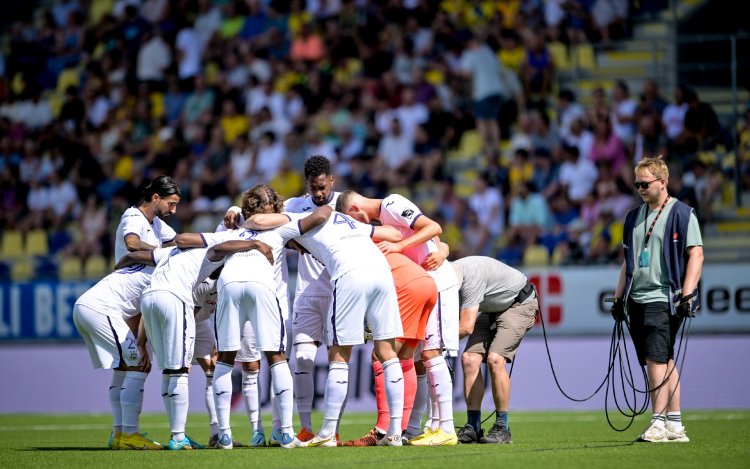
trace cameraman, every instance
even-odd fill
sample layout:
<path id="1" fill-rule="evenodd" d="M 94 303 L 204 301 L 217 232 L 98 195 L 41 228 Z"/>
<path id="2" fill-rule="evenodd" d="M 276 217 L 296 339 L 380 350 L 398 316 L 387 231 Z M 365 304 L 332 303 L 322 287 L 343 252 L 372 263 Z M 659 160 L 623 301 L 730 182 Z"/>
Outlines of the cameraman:
<path id="1" fill-rule="evenodd" d="M 693 208 L 668 195 L 667 189 L 669 174 L 667 166 L 661 158 L 645 158 L 636 165 L 634 184 L 644 203 L 627 214 L 624 226 L 623 243 L 625 258 L 615 292 L 616 299 L 611 311 L 616 321 L 625 320 L 627 314 L 630 320 L 630 330 L 641 367 L 646 365 L 653 413 L 651 423 L 645 432 L 639 436 L 639 441 L 656 442 L 689 442 L 681 420 L 679 375 L 673 360 L 675 339 L 684 318 L 693 316 L 698 307 L 697 290 L 703 263 L 703 251 L 700 230 Z"/>

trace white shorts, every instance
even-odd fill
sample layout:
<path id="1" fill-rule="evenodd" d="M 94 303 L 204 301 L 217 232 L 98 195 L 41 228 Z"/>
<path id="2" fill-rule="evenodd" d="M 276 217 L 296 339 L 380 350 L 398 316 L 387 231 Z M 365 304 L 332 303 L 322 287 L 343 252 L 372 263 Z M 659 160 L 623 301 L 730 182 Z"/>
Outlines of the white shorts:
<path id="1" fill-rule="evenodd" d="M 441 349 L 448 352 L 449 356 L 456 356 L 459 348 L 459 336 L 458 332 L 459 316 L 459 299 L 458 294 L 459 290 L 458 286 L 453 286 L 438 293 L 438 300 L 430 314 L 426 327 L 425 340 L 421 342 L 417 348 L 415 356 L 425 350 L 434 350 Z"/>
<path id="2" fill-rule="evenodd" d="M 94 368 L 112 369 L 122 366 L 138 366 L 141 358 L 135 337 L 125 321 L 120 315 L 112 317 L 94 310 L 86 306 L 75 303 L 73 310 L 73 319 L 76 327 L 87 345 Z"/>
<path id="3" fill-rule="evenodd" d="M 175 295 L 166 291 L 154 291 L 144 295 L 141 300 L 141 308 L 146 334 L 153 347 L 156 358 L 157 366 L 162 369 L 176 370 L 189 367 L 192 361 L 195 342 L 195 323 L 193 311 Z"/>
<path id="4" fill-rule="evenodd" d="M 237 351 L 241 349 L 241 330 L 247 320 L 253 327 L 257 348 L 264 352 L 284 352 L 286 342 L 283 312 L 275 292 L 259 282 L 249 281 L 245 282 L 231 282 L 224 285 L 218 293 L 216 328 L 217 345 L 218 351 Z"/>
<path id="5" fill-rule="evenodd" d="M 293 320 L 292 324 L 294 336 L 293 344 L 316 342 L 321 344 L 326 342 L 326 329 L 325 324 L 331 302 L 331 296 L 308 296 L 304 295 L 295 297 L 293 311 Z"/>
<path id="6" fill-rule="evenodd" d="M 359 269 L 346 273 L 334 282 L 333 300 L 329 309 L 327 324 L 327 333 L 328 345 L 355 345 L 364 343 L 364 320 L 366 319 L 372 329 L 373 339 L 380 340 L 402 337 L 403 333 L 395 288 L 389 271 L 384 271 L 382 275 L 373 274 L 372 269 Z"/>
<path id="7" fill-rule="evenodd" d="M 214 316 L 212 315 L 207 319 L 196 323 L 194 355 L 194 363 L 197 358 L 212 359 L 216 344 L 214 326 Z"/>
<path id="8" fill-rule="evenodd" d="M 262 354 L 256 345 L 255 334 L 252 326 L 249 321 L 246 321 L 243 327 L 241 337 L 241 347 L 236 356 L 235 361 L 238 362 L 255 362 L 260 361 Z"/>

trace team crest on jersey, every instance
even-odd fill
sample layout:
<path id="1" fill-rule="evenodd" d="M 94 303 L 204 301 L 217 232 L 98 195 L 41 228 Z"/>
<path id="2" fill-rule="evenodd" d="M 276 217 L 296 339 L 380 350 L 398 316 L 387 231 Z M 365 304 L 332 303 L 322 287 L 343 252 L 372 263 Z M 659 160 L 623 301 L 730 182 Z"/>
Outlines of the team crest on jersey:
<path id="1" fill-rule="evenodd" d="M 405 218 L 410 218 L 413 214 L 414 216 L 414 211 L 408 208 L 406 208 L 401 214 L 401 216 Z"/>

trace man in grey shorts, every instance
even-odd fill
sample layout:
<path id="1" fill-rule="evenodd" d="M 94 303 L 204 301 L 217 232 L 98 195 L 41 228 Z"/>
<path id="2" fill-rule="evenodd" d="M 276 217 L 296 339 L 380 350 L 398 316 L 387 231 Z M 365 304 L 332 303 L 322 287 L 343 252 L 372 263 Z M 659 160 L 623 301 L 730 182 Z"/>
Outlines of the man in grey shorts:
<path id="1" fill-rule="evenodd" d="M 462 364 L 464 376 L 464 394 L 467 406 L 468 423 L 458 432 L 459 443 L 512 443 L 511 435 L 508 424 L 508 416 L 510 392 L 510 379 L 505 366 L 512 361 L 523 337 L 534 324 L 539 305 L 534 288 L 523 273 L 492 258 L 483 256 L 469 256 L 452 263 L 458 277 L 460 309 L 459 336 L 469 338 L 462 356 Z M 497 419 L 488 434 L 484 435 L 481 426 L 481 405 L 484 394 L 484 382 L 479 368 L 484 360 L 488 365 Z"/>

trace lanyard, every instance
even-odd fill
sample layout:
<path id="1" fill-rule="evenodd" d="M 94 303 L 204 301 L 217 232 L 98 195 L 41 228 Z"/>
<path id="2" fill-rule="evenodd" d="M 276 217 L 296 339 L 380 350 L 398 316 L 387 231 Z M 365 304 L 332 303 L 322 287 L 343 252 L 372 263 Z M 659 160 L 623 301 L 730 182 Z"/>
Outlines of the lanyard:
<path id="1" fill-rule="evenodd" d="M 658 211 L 656 216 L 646 232 L 646 226 L 648 215 L 649 207 L 646 203 L 644 225 L 644 236 L 643 247 L 645 250 L 647 246 L 653 231 L 653 229 L 659 217 L 663 211 L 670 199 L 669 195 Z"/>

